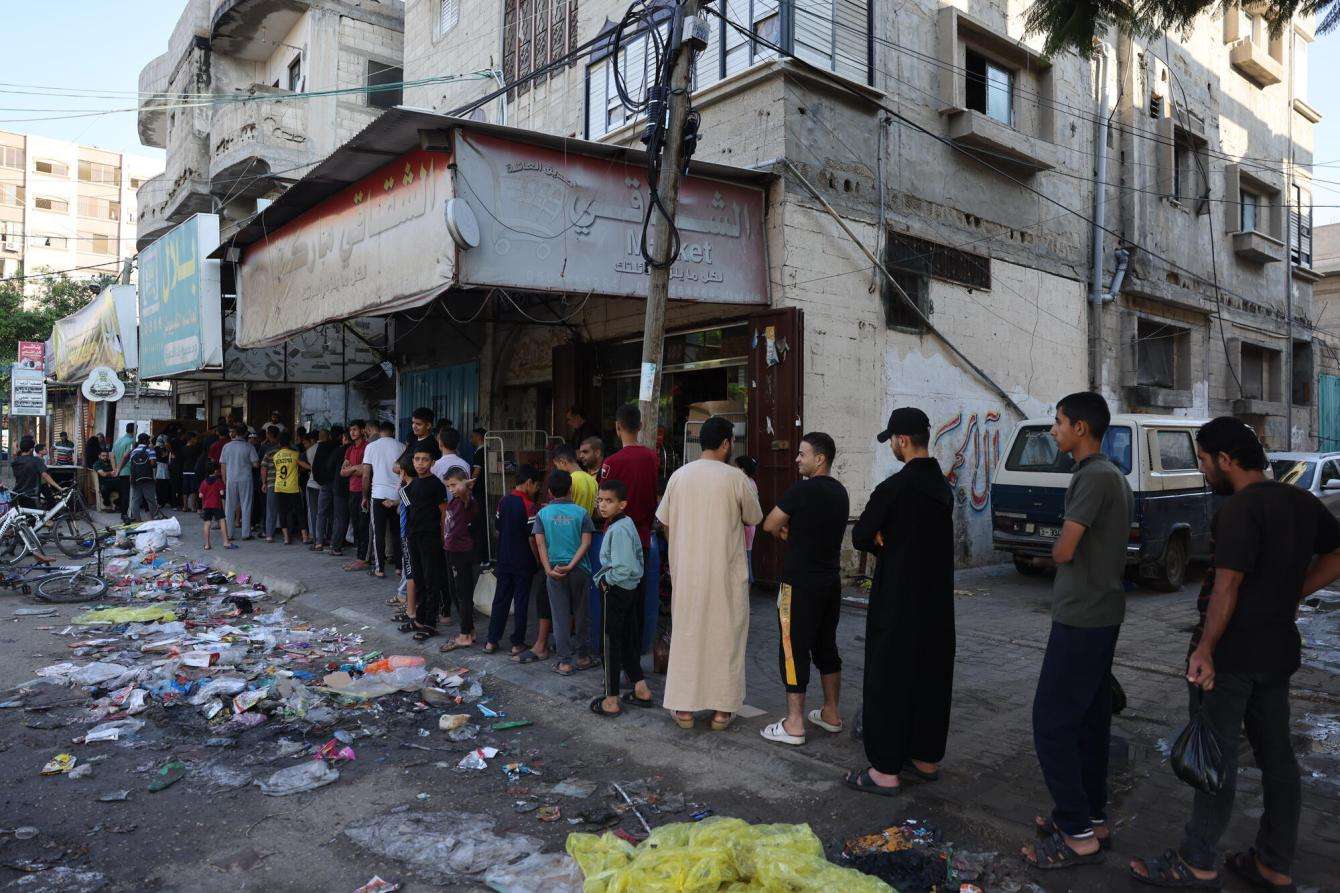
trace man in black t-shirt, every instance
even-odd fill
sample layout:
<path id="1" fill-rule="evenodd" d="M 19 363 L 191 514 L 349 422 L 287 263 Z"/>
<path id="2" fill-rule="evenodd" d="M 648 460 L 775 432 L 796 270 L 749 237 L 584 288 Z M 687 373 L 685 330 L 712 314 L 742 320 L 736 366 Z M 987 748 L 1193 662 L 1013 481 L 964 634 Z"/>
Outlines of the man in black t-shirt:
<path id="1" fill-rule="evenodd" d="M 41 456 L 35 455 L 34 450 L 36 445 L 33 437 L 25 436 L 19 442 L 19 454 L 11 460 L 11 469 L 14 479 L 14 487 L 13 491 L 19 505 L 31 508 L 41 508 L 41 484 L 45 483 L 54 488 L 60 487 L 49 474 L 45 463 Z"/>
<path id="2" fill-rule="evenodd" d="M 1214 730 L 1221 750 L 1221 788 L 1215 795 L 1197 791 L 1182 846 L 1162 857 L 1132 860 L 1130 868 L 1137 879 L 1167 886 L 1218 885 L 1219 839 L 1229 823 L 1234 802 L 1240 736 L 1244 728 L 1261 772 L 1264 809 L 1253 849 L 1227 855 L 1226 867 L 1255 886 L 1293 889 L 1291 874 L 1301 808 L 1301 784 L 1290 732 L 1289 681 L 1300 665 L 1301 643 L 1295 620 L 1300 599 L 1340 578 L 1340 524 L 1317 498 L 1305 490 L 1266 479 L 1266 453 L 1253 431 L 1238 419 L 1221 416 L 1202 427 L 1196 437 L 1199 465 L 1214 493 L 1230 496 L 1214 519 L 1214 560 L 1198 602 L 1200 619 L 1193 633 L 1187 671 L 1193 716 L 1197 711 Z"/>
<path id="3" fill-rule="evenodd" d="M 788 716 L 766 727 L 761 733 L 765 739 L 794 746 L 806 743 L 805 720 L 833 734 L 842 731 L 843 725 L 838 707 L 841 661 L 835 642 L 841 603 L 840 552 L 849 513 L 849 498 L 844 486 L 830 475 L 836 445 L 827 433 L 813 432 L 803 435 L 795 462 L 802 478 L 785 493 L 763 523 L 763 530 L 788 542 L 777 603 L 779 620 L 779 667 L 787 693 Z M 811 661 L 820 672 L 824 699 L 823 708 L 803 712 Z"/>
<path id="4" fill-rule="evenodd" d="M 418 446 L 412 455 L 411 468 L 415 475 L 404 488 L 402 503 L 405 514 L 406 575 L 417 583 L 408 594 L 407 613 L 410 618 L 400 630 L 413 633 L 414 639 L 421 641 L 436 635 L 440 608 L 440 591 L 445 587 L 446 563 L 443 548 L 443 519 L 448 497 L 444 483 L 430 472 L 434 459 L 427 447 Z"/>

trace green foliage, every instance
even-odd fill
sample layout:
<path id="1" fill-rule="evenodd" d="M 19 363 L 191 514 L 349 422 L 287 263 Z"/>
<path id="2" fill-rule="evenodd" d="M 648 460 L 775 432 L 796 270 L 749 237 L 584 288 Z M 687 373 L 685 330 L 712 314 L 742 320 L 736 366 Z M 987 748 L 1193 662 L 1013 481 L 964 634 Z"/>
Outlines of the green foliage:
<path id="1" fill-rule="evenodd" d="M 1085 0 L 1035 0 L 1025 14 L 1027 32 L 1045 36 L 1045 53 L 1050 55 L 1066 49 L 1087 57 L 1093 52 L 1095 40 L 1103 23 L 1109 23 L 1124 31 L 1147 35 L 1189 29 L 1201 13 L 1216 12 L 1223 14 L 1236 8 L 1236 4 L 1226 0 Z M 1335 0 L 1269 0 L 1264 6 L 1263 15 L 1274 34 L 1278 34 L 1296 16 L 1316 15 L 1318 32 L 1329 32 L 1340 20 L 1340 3 Z"/>
<path id="2" fill-rule="evenodd" d="M 56 321 L 82 308 L 106 286 L 117 281 L 115 276 L 104 276 L 89 280 L 74 280 L 63 275 L 43 278 L 35 289 L 25 295 L 21 281 L 0 282 L 0 377 L 7 378 L 9 367 L 17 358 L 17 342 L 22 341 L 45 341 L 50 337 L 53 326 Z"/>

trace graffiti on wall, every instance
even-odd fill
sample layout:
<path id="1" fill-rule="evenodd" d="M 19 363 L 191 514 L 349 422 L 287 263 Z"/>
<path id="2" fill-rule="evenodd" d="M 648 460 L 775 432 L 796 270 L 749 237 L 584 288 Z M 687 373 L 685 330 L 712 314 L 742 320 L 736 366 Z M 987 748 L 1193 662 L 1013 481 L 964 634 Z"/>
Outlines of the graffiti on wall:
<path id="1" fill-rule="evenodd" d="M 989 501 L 991 476 L 1000 457 L 1001 439 L 999 427 L 1001 413 L 996 410 L 988 410 L 980 416 L 976 412 L 966 415 L 961 411 L 936 429 L 932 439 L 931 450 L 945 470 L 946 478 L 960 502 L 967 502 L 975 512 L 985 511 Z"/>

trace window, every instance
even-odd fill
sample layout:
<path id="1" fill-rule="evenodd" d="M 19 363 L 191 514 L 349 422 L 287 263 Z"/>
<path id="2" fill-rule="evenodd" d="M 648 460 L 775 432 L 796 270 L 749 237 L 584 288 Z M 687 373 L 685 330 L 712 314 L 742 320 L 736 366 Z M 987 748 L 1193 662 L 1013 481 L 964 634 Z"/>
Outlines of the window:
<path id="1" fill-rule="evenodd" d="M 1272 401 L 1276 399 L 1276 389 L 1275 385 L 1279 358 L 1279 351 L 1251 344 L 1243 343 L 1241 347 L 1241 366 L 1240 381 L 1243 397 L 1248 399 Z"/>
<path id="2" fill-rule="evenodd" d="M 136 190 L 143 184 L 144 180 L 141 178 L 133 177 L 129 177 L 129 184 L 130 188 Z"/>
<path id="3" fill-rule="evenodd" d="M 1294 341 L 1293 346 L 1292 379 L 1293 402 L 1297 406 L 1310 406 L 1312 402 L 1312 383 L 1314 379 L 1314 370 L 1313 347 L 1312 343 L 1305 341 Z"/>
<path id="4" fill-rule="evenodd" d="M 24 166 L 24 153 L 22 147 L 5 145 L 0 147 L 0 166 L 9 168 L 22 169 Z"/>
<path id="5" fill-rule="evenodd" d="M 1195 207 L 1206 194 L 1203 160 L 1200 156 L 1201 149 L 1197 141 L 1188 132 L 1178 128 L 1175 133 L 1173 174 L 1174 178 L 1173 195 L 1180 202 L 1189 207 Z"/>
<path id="6" fill-rule="evenodd" d="M 386 109 L 392 108 L 401 104 L 403 100 L 403 70 L 399 67 L 388 65 L 372 60 L 368 60 L 367 71 L 367 104 L 372 107 Z"/>
<path id="7" fill-rule="evenodd" d="M 439 9 L 438 37 L 445 36 L 459 23 L 459 0 L 440 0 Z"/>
<path id="8" fill-rule="evenodd" d="M 1006 469 L 1013 471 L 1056 473 L 1069 473 L 1074 464 L 1069 454 L 1059 452 L 1048 426 L 1030 426 L 1022 429 L 1014 441 L 1006 460 Z M 1133 433 L 1130 427 L 1113 425 L 1105 432 L 1101 446 L 1103 452 L 1125 475 L 1131 471 L 1133 459 Z"/>
<path id="9" fill-rule="evenodd" d="M 887 327 L 894 329 L 922 330 L 925 324 L 922 318 L 930 315 L 929 286 L 929 277 L 926 272 L 902 269 L 889 269 L 893 281 L 913 303 L 919 312 L 915 312 L 887 279 L 882 283 L 881 296 Z"/>
<path id="10" fill-rule="evenodd" d="M 966 52 L 966 102 L 968 107 L 1004 124 L 1013 126 L 1013 115 L 1012 102 L 1014 75 L 1015 73 L 969 48 Z"/>
<path id="11" fill-rule="evenodd" d="M 84 196 L 78 198 L 78 214 L 82 217 L 109 220 L 118 220 L 120 216 L 120 202 Z"/>
<path id="12" fill-rule="evenodd" d="M 766 44 L 780 45 L 782 41 L 780 10 L 775 10 L 762 16 L 754 21 L 751 32 Z"/>
<path id="13" fill-rule="evenodd" d="M 1311 268 L 1313 259 L 1312 202 L 1310 194 L 1304 192 L 1299 184 L 1294 184 L 1292 188 L 1290 215 L 1290 232 L 1291 259 L 1295 265 L 1306 268 Z"/>
<path id="14" fill-rule="evenodd" d="M 65 213 L 69 211 L 68 201 L 61 199 L 45 197 L 35 198 L 34 204 L 37 209 L 60 213 Z"/>
<path id="15" fill-rule="evenodd" d="M 1168 325 L 1156 320 L 1139 318 L 1136 325 L 1136 382 L 1138 386 L 1175 389 L 1177 380 L 1177 353 L 1184 344 L 1186 329 Z"/>
<path id="16" fill-rule="evenodd" d="M 68 165 L 61 162 L 49 160 L 37 160 L 34 164 L 34 170 L 38 173 L 61 177 L 68 177 L 69 173 Z"/>
<path id="17" fill-rule="evenodd" d="M 577 0 L 504 0 L 504 38 L 503 61 L 504 78 L 510 83 L 519 82 L 509 98 L 525 94 L 531 87 L 561 73 L 564 66 L 557 66 L 534 78 L 526 77 L 548 67 L 577 49 Z"/>
<path id="18" fill-rule="evenodd" d="M 611 54 L 588 67 L 588 137 L 597 138 L 621 126 L 634 116 L 625 108 L 619 96 L 614 75 L 615 57 Z M 630 38 L 626 37 L 620 48 L 618 67 L 625 86 L 633 96 L 642 96 L 649 81 L 654 76 L 651 67 L 654 60 L 653 42 L 646 33 Z M 668 25 L 657 28 L 663 42 L 668 37 Z"/>
<path id="19" fill-rule="evenodd" d="M 66 236 L 52 235 L 38 235 L 35 240 L 35 244 L 40 247 L 64 250 L 68 247 L 68 240 Z"/>
<path id="20" fill-rule="evenodd" d="M 25 194 L 25 188 L 21 185 L 10 183 L 0 183 L 0 205 L 4 205 L 20 207 L 24 204 Z"/>
<path id="21" fill-rule="evenodd" d="M 114 244 L 116 239 L 111 236 L 92 232 L 80 231 L 78 235 L 82 251 L 86 253 L 105 255 L 115 254 Z"/>
<path id="22" fill-rule="evenodd" d="M 1243 189 L 1240 194 L 1240 223 L 1239 232 L 1257 232 L 1257 222 L 1263 198 L 1256 193 Z"/>
<path id="23" fill-rule="evenodd" d="M 287 70 L 287 89 L 294 92 L 298 92 L 301 88 L 302 74 L 302 63 L 301 56 L 297 56 L 289 64 Z"/>
<path id="24" fill-rule="evenodd" d="M 990 259 L 984 256 L 953 248 L 898 232 L 890 232 L 887 237 L 886 264 L 891 269 L 896 266 L 902 267 L 923 257 L 929 261 L 929 276 L 963 285 L 974 289 L 991 290 L 991 274 Z"/>
<path id="25" fill-rule="evenodd" d="M 1319 487 L 1324 489 L 1329 482 L 1340 480 L 1340 467 L 1335 460 L 1328 460 L 1323 464 L 1319 483 Z"/>
<path id="26" fill-rule="evenodd" d="M 1163 118 L 1162 97 L 1157 94 L 1151 93 L 1149 104 L 1149 114 L 1151 118 L 1156 119 Z"/>
<path id="27" fill-rule="evenodd" d="M 1156 441 L 1160 459 L 1160 468 L 1165 471 L 1174 471 L 1197 470 L 1198 463 L 1190 431 L 1156 431 Z"/>
<path id="28" fill-rule="evenodd" d="M 120 180 L 120 169 L 113 165 L 89 161 L 81 160 L 78 163 L 78 179 L 83 182 L 110 184 L 118 184 Z"/>

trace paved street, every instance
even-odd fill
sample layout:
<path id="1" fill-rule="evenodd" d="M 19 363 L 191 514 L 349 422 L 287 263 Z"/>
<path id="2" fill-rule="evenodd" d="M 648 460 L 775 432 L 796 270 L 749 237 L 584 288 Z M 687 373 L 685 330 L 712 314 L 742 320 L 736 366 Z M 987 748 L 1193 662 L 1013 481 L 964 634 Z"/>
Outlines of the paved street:
<path id="1" fill-rule="evenodd" d="M 561 679 L 545 663 L 528 668 L 476 652 L 452 661 L 395 633 L 383 604 L 394 584 L 341 571 L 339 559 L 257 540 L 229 552 L 202 552 L 195 518 L 185 515 L 184 537 L 175 553 L 254 575 L 286 609 L 316 624 L 363 635 L 368 646 L 464 666 L 482 676 L 492 706 L 535 725 L 491 736 L 502 761 L 521 760 L 541 770 L 544 784 L 566 779 L 649 783 L 685 803 L 682 814 L 651 815 L 652 824 L 683 819 L 698 807 L 755 821 L 809 821 L 834 858 L 848 836 L 876 831 L 910 817 L 932 822 L 961 850 L 999 852 L 990 890 L 1032 881 L 1047 890 L 1125 889 L 1124 858 L 1174 846 L 1191 795 L 1165 764 L 1164 750 L 1184 721 L 1185 695 L 1177 670 L 1194 612 L 1193 589 L 1167 595 L 1133 592 L 1115 670 L 1131 703 L 1114 727 L 1128 747 L 1113 772 L 1116 855 L 1105 865 L 1058 877 L 1030 875 L 1012 855 L 1046 798 L 1031 747 L 1029 710 L 1048 619 L 1046 580 L 1020 578 L 1007 567 L 963 572 L 958 576 L 958 656 L 953 724 L 944 781 L 910 788 L 902 798 L 890 801 L 854 794 L 837 783 L 841 769 L 862 762 L 861 747 L 846 735 L 813 737 L 804 748 L 787 749 L 762 741 L 757 732 L 784 704 L 775 669 L 775 629 L 768 599 L 757 596 L 751 633 L 748 702 L 754 709 L 725 734 L 679 731 L 661 711 L 638 712 L 612 722 L 595 722 L 584 706 L 600 684 L 590 673 Z M 264 797 L 246 781 L 272 773 L 282 727 L 251 731 L 236 753 L 205 748 L 202 733 L 171 722 L 122 745 L 87 745 L 109 755 L 85 781 L 38 777 L 40 766 L 78 733 L 25 710 L 0 710 L 0 771 L 7 780 L 4 826 L 37 825 L 39 837 L 21 842 L 0 836 L 0 883 L 17 876 L 15 859 L 45 859 L 104 872 L 112 889 L 351 890 L 376 873 L 424 889 L 424 879 L 404 863 L 350 845 L 340 832 L 346 825 L 400 808 L 428 811 L 460 809 L 495 816 L 501 829 L 525 831 L 557 851 L 571 827 L 514 812 L 516 799 L 534 795 L 525 782 L 510 786 L 499 772 L 463 773 L 453 767 L 471 744 L 449 744 L 435 728 L 422 740 L 417 731 L 433 718 L 388 709 L 374 715 L 381 734 L 354 741 L 359 757 L 332 786 L 282 799 Z M 1330 670 L 1309 665 L 1295 677 L 1295 719 L 1305 770 L 1305 803 L 1297 877 L 1306 885 L 1331 890 L 1340 874 L 1340 834 L 1333 819 L 1340 799 L 1340 686 Z M 34 669 L 61 659 L 67 649 L 55 617 L 14 617 L 0 636 L 0 669 L 7 687 L 30 678 Z M 863 611 L 844 610 L 844 715 L 850 719 L 859 703 Z M 1226 843 L 1249 846 L 1261 802 L 1256 771 L 1242 771 L 1238 812 Z M 194 769 L 182 784 L 150 796 L 136 770 L 161 762 L 170 753 Z M 97 803 L 97 794 L 112 787 L 134 790 L 126 803 Z M 3 618 L 33 601 L 6 594 Z M 1340 614 L 1311 617 L 1319 636 Z M 558 800 L 566 818 L 592 805 Z M 415 749 L 420 740 L 449 754 Z M 621 827 L 636 831 L 636 820 L 626 815 Z M 61 607 L 61 620 L 84 608 Z"/>

